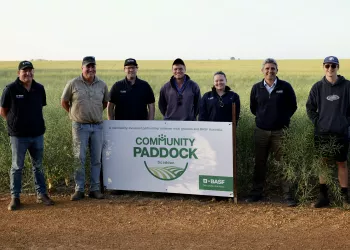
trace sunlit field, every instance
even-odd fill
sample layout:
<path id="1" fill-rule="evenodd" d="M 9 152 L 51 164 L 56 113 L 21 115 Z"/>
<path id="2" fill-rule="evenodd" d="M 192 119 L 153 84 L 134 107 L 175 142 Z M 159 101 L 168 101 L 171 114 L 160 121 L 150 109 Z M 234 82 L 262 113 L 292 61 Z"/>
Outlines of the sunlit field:
<path id="1" fill-rule="evenodd" d="M 299 184 L 295 191 L 298 197 L 303 200 L 308 200 L 312 197 L 316 181 L 316 177 L 320 170 L 318 166 L 318 160 L 312 149 L 312 134 L 313 128 L 306 115 L 305 104 L 311 86 L 323 76 L 322 59 L 317 60 L 280 60 L 278 77 L 291 83 L 297 95 L 298 109 L 292 119 L 291 127 L 287 135 L 285 149 L 286 154 L 283 164 L 271 168 L 268 183 L 271 188 L 276 187 L 275 175 L 284 175 Z M 47 97 L 47 105 L 44 109 L 44 113 L 47 130 L 45 136 L 44 164 L 47 177 L 54 185 L 63 185 L 65 177 L 71 177 L 73 171 L 71 145 L 71 125 L 66 112 L 60 107 L 60 97 L 67 81 L 81 73 L 81 61 L 34 61 L 35 73 L 35 80 L 41 83 L 45 86 Z M 211 90 L 213 75 L 216 71 L 222 70 L 227 74 L 228 84 L 240 96 L 242 105 L 241 116 L 237 133 L 237 153 L 239 188 L 239 192 L 243 194 L 249 189 L 254 160 L 254 145 L 252 140 L 254 125 L 254 118 L 249 111 L 249 97 L 252 85 L 262 79 L 261 66 L 262 60 L 208 60 L 204 61 L 185 61 L 188 75 L 200 85 L 202 94 Z M 156 107 L 161 86 L 171 78 L 171 67 L 172 61 L 138 61 L 139 67 L 138 76 L 142 79 L 148 81 L 152 87 L 156 98 Z M 0 134 L 0 191 L 8 191 L 9 181 L 9 171 L 11 163 L 11 155 L 5 123 L 2 119 Z M 124 77 L 123 66 L 123 61 L 97 61 L 97 75 L 105 81 L 110 89 L 114 82 Z M 0 62 L 0 88 L 4 89 L 5 85 L 16 79 L 18 62 Z M 32 176 L 28 158 L 24 181 L 24 190 L 33 191 Z M 350 60 L 340 60 L 340 74 L 350 78 Z M 156 119 L 161 119 L 160 111 L 156 108 Z M 330 181 L 333 181 L 333 176 L 330 172 Z"/>

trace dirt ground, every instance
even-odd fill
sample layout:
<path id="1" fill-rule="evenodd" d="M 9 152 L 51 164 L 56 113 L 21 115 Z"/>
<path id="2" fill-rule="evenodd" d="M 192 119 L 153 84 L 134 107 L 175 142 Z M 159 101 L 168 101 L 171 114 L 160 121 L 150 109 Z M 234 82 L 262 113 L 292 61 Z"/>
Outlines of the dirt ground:
<path id="1" fill-rule="evenodd" d="M 242 201 L 237 204 L 230 202 L 226 199 L 217 201 L 195 197 L 171 196 L 159 197 L 127 194 L 119 195 L 109 195 L 103 200 L 94 200 L 89 198 L 75 202 L 70 201 L 68 195 L 51 195 L 57 204 L 49 207 L 35 203 L 35 195 L 22 195 L 23 209 L 16 211 L 8 211 L 7 206 L 10 200 L 9 194 L 0 194 L 0 249 L 138 249 L 350 249 L 350 212 L 339 208 L 314 209 L 309 207 L 288 208 L 279 203 L 262 202 L 255 204 L 247 204 Z"/>

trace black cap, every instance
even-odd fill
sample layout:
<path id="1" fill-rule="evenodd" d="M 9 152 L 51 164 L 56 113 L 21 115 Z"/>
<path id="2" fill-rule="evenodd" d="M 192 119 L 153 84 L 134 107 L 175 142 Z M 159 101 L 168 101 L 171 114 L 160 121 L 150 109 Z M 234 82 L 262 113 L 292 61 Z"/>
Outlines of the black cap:
<path id="1" fill-rule="evenodd" d="M 19 63 L 18 70 L 22 70 L 26 68 L 30 68 L 34 69 L 33 64 L 29 61 L 22 61 Z"/>
<path id="2" fill-rule="evenodd" d="M 85 57 L 84 57 L 82 62 L 82 66 L 85 66 L 89 64 L 94 64 L 94 65 L 96 64 L 95 57 L 93 56 L 87 56 Z"/>
<path id="3" fill-rule="evenodd" d="M 185 66 L 185 64 L 183 60 L 179 58 L 175 59 L 172 65 L 181 65 Z"/>
<path id="4" fill-rule="evenodd" d="M 137 67 L 138 65 L 135 59 L 131 58 L 129 58 L 125 60 L 124 65 L 125 66 L 132 65 Z"/>

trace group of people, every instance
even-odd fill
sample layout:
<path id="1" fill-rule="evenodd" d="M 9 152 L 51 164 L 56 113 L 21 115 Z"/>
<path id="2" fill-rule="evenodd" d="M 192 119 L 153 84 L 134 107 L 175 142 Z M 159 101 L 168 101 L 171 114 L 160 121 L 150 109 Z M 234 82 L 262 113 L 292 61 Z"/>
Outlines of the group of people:
<path id="1" fill-rule="evenodd" d="M 73 148 L 76 168 L 75 175 L 75 191 L 71 198 L 72 202 L 85 198 L 85 166 L 87 149 L 90 153 L 90 180 L 89 197 L 102 200 L 104 197 L 100 190 L 101 157 L 103 144 L 103 111 L 107 108 L 108 120 L 153 120 L 155 116 L 155 98 L 151 85 L 137 77 L 138 65 L 135 59 L 127 58 L 124 63 L 125 78 L 115 83 L 109 91 L 106 83 L 96 75 L 96 61 L 93 56 L 83 57 L 81 75 L 69 81 L 64 88 L 61 98 L 61 106 L 67 111 L 72 122 Z M 28 150 L 32 161 L 37 201 L 46 205 L 53 205 L 54 203 L 47 193 L 42 164 L 43 152 L 43 135 L 45 131 L 43 108 L 46 104 L 46 96 L 44 86 L 34 80 L 34 65 L 29 61 L 21 61 L 18 67 L 18 77 L 14 82 L 7 85 L 1 97 L 0 114 L 7 121 L 12 153 L 12 164 L 10 174 L 11 201 L 8 210 L 18 210 L 21 206 L 20 200 L 22 173 L 26 151 Z M 276 160 L 280 161 L 282 157 L 281 144 L 284 130 L 289 127 L 290 120 L 297 109 L 297 99 L 291 84 L 278 78 L 278 65 L 275 59 L 267 58 L 262 65 L 263 80 L 252 86 L 250 98 L 250 110 L 255 117 L 256 125 L 254 133 L 255 147 L 255 164 L 253 180 L 253 187 L 247 202 L 255 202 L 262 199 L 266 176 L 269 152 L 273 152 Z M 312 87 L 306 106 L 308 115 L 315 125 L 315 145 L 324 145 L 335 137 L 340 149 L 335 155 L 324 155 L 334 158 L 338 165 L 339 180 L 344 200 L 348 204 L 347 173 L 348 129 L 350 122 L 350 83 L 337 73 L 340 67 L 337 57 L 327 57 L 322 64 L 326 75 Z M 236 123 L 240 115 L 240 96 L 230 89 L 224 72 L 219 71 L 214 74 L 212 90 L 201 96 L 200 87 L 186 73 L 186 65 L 182 59 L 178 58 L 172 64 L 173 77 L 160 89 L 158 107 L 165 120 L 202 121 L 232 122 L 232 103 L 236 105 Z M 314 207 L 323 207 L 329 205 L 326 182 L 320 176 L 320 196 Z M 297 205 L 291 191 L 291 183 L 281 179 L 285 199 L 289 207 Z"/>

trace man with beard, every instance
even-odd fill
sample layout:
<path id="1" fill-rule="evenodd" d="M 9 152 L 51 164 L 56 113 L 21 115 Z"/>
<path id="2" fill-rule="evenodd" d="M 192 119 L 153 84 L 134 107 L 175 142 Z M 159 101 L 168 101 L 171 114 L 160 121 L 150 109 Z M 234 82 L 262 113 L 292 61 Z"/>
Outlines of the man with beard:
<path id="1" fill-rule="evenodd" d="M 138 67 L 136 60 L 132 58 L 127 58 L 124 63 L 124 70 L 126 77 L 122 80 L 115 83 L 112 87 L 109 95 L 108 110 L 108 120 L 154 120 L 155 110 L 155 99 L 153 91 L 151 87 L 147 82 L 142 80 L 137 77 Z"/>
<path id="2" fill-rule="evenodd" d="M 197 83 L 191 80 L 189 76 L 186 73 L 186 68 L 185 64 L 183 60 L 178 58 L 173 62 L 172 69 L 173 75 L 170 80 L 161 88 L 158 106 L 165 120 L 174 120 L 195 121 L 199 112 L 199 103 L 201 98 L 200 89 Z"/>

